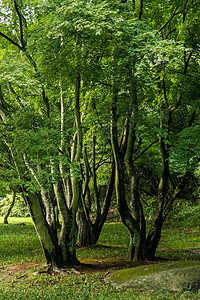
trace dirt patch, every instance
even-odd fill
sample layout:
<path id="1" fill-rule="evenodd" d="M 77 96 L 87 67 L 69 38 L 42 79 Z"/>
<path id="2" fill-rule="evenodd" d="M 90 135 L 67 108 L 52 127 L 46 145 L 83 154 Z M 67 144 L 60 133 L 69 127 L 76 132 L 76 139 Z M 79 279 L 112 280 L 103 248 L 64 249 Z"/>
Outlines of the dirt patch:
<path id="1" fill-rule="evenodd" d="M 116 258 L 102 259 L 81 259 L 80 264 L 80 265 L 72 267 L 76 270 L 81 274 L 90 273 L 102 273 L 102 277 L 108 274 L 111 270 L 117 270 L 133 268 L 138 266 L 161 263 L 161 262 L 166 261 L 173 261 L 173 259 L 168 258 L 170 259 L 157 258 L 157 260 L 153 262 L 148 262 L 137 264 L 135 262 L 128 260 L 130 259 L 119 257 L 114 257 Z M 0 272 L 5 272 L 3 273 L 8 275 L 13 276 L 17 274 L 23 274 L 32 269 L 33 271 L 44 272 L 45 272 L 49 269 L 43 263 L 35 261 L 31 262 L 17 263 L 15 264 L 0 268 Z M 55 275 L 57 274 L 54 272 L 49 272 L 50 274 Z M 199 249 L 194 253 L 198 252 L 198 255 L 200 250 Z"/>
<path id="2" fill-rule="evenodd" d="M 107 273 L 111 270 L 117 270 L 121 269 L 134 267 L 138 265 L 129 260 L 125 258 L 115 258 L 113 259 L 100 260 L 96 259 L 82 259 L 80 265 L 74 266 L 72 267 L 76 270 L 81 274 L 88 273 Z M 34 262 L 17 263 L 13 265 L 9 265 L 1 269 L 0 271 L 5 272 L 10 275 L 12 276 L 20 273 L 25 273 L 32 269 L 39 270 L 44 273 L 47 269 L 47 267 L 39 262 L 36 262 L 32 261 Z"/>
<path id="3" fill-rule="evenodd" d="M 8 274 L 12 276 L 16 274 L 23 273 L 24 273 L 31 269 L 31 268 L 39 266 L 42 263 L 34 262 L 27 262 L 23 263 L 17 263 L 13 265 L 9 265 L 3 268 L 2 267 L 2 271 L 7 272 Z"/>

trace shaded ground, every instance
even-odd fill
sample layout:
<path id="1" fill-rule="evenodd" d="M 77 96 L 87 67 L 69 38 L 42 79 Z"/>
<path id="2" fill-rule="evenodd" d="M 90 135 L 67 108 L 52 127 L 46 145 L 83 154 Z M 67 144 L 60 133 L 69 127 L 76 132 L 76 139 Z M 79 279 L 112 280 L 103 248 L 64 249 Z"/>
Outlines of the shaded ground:
<path id="1" fill-rule="evenodd" d="M 118 270 L 128 268 L 132 268 L 138 266 L 138 265 L 129 260 L 125 258 L 116 258 L 118 257 L 103 260 L 99 259 L 83 259 L 81 260 L 81 264 L 77 266 L 75 266 L 69 269 L 69 273 L 82 274 L 97 273 L 101 273 L 103 278 L 104 277 L 112 270 Z M 33 272 L 46 273 L 46 272 L 50 274 L 51 275 L 57 275 L 58 273 L 54 271 L 49 271 L 47 270 L 47 266 L 43 265 L 39 262 L 33 262 L 35 261 L 32 262 L 18 263 L 4 267 L 0 268 L 0 280 L 6 277 L 14 276 L 18 274 L 22 276 L 25 274 L 29 271 Z"/>
<path id="2" fill-rule="evenodd" d="M 81 264 L 71 269 L 77 271 L 76 274 L 95 273 L 102 273 L 103 277 L 107 275 L 111 270 L 116 270 L 132 268 L 138 266 L 137 264 L 125 258 L 117 257 L 116 258 L 102 259 L 81 259 Z M 18 263 L 6 266 L 7 267 L 0 267 L 0 280 L 6 277 L 13 276 L 17 274 L 24 274 L 30 270 L 33 270 L 33 272 L 40 272 L 42 273 L 47 271 L 47 267 L 39 262 L 31 261 L 33 262 Z M 196 249 L 192 250 L 188 250 L 181 252 L 181 256 L 187 255 L 196 257 L 200 257 L 200 249 Z M 168 260 L 167 258 L 163 259 L 164 258 L 158 258 L 154 263 L 157 263 Z M 48 273 L 55 276 L 57 272 L 51 272 Z M 144 263 L 145 265 L 152 264 L 152 261 L 148 263 Z M 171 257 L 169 260 L 173 260 Z"/>
<path id="3" fill-rule="evenodd" d="M 90 273 L 102 273 L 106 274 L 111 269 L 119 269 L 132 267 L 136 266 L 134 263 L 127 259 L 122 258 L 118 259 L 117 258 L 114 260 L 105 260 L 89 259 L 81 260 L 81 264 L 77 266 L 74 267 L 74 269 L 81 273 L 79 274 Z M 46 271 L 46 267 L 41 265 L 41 263 L 35 262 L 27 262 L 25 263 L 18 263 L 14 265 L 9 265 L 3 268 L 2 269 L 2 270 L 7 272 L 10 276 L 15 275 L 21 273 L 25 273 L 31 269 L 40 270 L 40 272 Z"/>

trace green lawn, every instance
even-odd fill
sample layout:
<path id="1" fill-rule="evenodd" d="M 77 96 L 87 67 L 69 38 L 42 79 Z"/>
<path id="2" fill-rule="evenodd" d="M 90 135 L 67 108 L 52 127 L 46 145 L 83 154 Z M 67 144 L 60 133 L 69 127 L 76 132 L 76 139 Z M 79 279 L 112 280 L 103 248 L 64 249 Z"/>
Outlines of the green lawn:
<path id="1" fill-rule="evenodd" d="M 170 294 L 168 291 L 164 290 L 156 292 L 145 292 L 141 293 L 131 290 L 125 291 L 111 287 L 108 283 L 105 284 L 102 273 L 94 273 L 66 276 L 50 276 L 46 274 L 37 274 L 33 271 L 26 274 L 20 274 L 10 279 L 0 281 L 0 299 L 60 299 L 163 299 L 200 299 L 200 295 L 194 295 L 190 292 Z M 3 218 L 0 218 L 0 265 L 2 269 L 11 264 L 21 263 L 34 261 L 44 263 L 44 256 L 37 236 L 30 218 L 10 218 L 9 223 L 25 222 L 27 226 L 13 225 L 3 225 Z M 119 257 L 125 257 L 129 241 L 129 235 L 127 230 L 121 223 L 107 223 L 104 227 L 97 246 L 86 249 L 77 249 L 77 255 L 80 260 L 88 259 L 109 260 L 115 260 Z M 162 237 L 158 251 L 158 255 L 167 257 L 180 258 L 188 258 L 184 256 L 190 250 L 200 249 L 199 226 L 191 227 L 170 226 L 164 226 Z M 188 253 L 188 257 L 193 258 Z"/>

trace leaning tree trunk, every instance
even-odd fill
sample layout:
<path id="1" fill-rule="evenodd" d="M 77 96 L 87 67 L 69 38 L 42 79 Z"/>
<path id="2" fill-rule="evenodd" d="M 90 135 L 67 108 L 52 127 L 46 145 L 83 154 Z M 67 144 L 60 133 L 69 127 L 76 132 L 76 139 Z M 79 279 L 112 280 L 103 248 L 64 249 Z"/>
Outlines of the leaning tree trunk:
<path id="1" fill-rule="evenodd" d="M 13 192 L 13 197 L 12 202 L 4 218 L 4 224 L 8 224 L 8 218 L 12 210 L 12 209 L 14 206 L 16 198 L 16 192 Z"/>

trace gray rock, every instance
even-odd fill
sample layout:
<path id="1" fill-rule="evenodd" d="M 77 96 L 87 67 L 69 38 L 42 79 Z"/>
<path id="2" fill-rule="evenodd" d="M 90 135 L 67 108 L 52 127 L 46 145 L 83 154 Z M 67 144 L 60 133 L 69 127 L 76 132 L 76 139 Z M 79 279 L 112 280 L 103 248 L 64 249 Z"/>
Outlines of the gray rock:
<path id="1" fill-rule="evenodd" d="M 138 267 L 116 271 L 110 274 L 107 279 L 116 287 L 131 288 L 142 291 L 155 290 L 159 290 L 165 288 L 171 291 L 189 291 L 198 292 L 200 289 L 200 261 L 186 261 L 182 262 L 178 261 L 179 262 L 168 262 Z"/>

